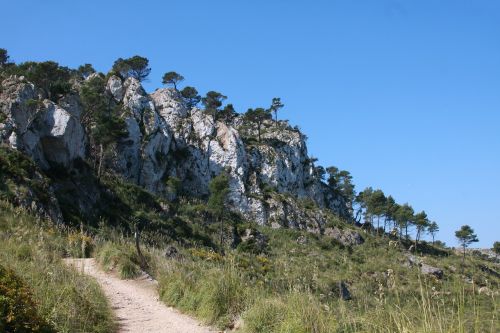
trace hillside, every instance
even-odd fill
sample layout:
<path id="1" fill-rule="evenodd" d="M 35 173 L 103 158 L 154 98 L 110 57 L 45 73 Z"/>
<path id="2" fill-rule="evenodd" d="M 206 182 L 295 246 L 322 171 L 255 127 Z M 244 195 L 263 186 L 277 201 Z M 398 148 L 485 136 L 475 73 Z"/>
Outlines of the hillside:
<path id="1" fill-rule="evenodd" d="M 43 282 L 30 277 L 30 272 L 47 261 L 66 275 L 75 273 L 61 266 L 61 258 L 94 256 L 103 268 L 117 273 L 123 278 L 134 278 L 145 270 L 159 281 L 158 290 L 162 301 L 218 327 L 253 332 L 495 332 L 500 329 L 498 318 L 500 271 L 498 258 L 470 251 L 465 258 L 440 244 L 420 240 L 431 224 L 424 212 L 415 214 L 409 205 L 398 205 L 378 190 L 366 189 L 356 195 L 348 172 L 331 167 L 326 169 L 315 164 L 315 159 L 308 155 L 305 135 L 285 121 L 271 118 L 271 109 L 256 108 L 239 115 L 224 100 L 226 96 L 210 91 L 204 98 L 175 85 L 148 94 L 141 85 L 148 65 L 135 68 L 125 59 L 118 60 L 109 74 L 95 73 L 90 64 L 74 70 L 51 63 L 2 64 L 0 96 L 0 191 L 3 262 L 32 288 L 40 316 L 59 331 L 111 331 L 113 327 L 107 302 L 89 303 L 89 313 L 99 313 L 102 319 L 91 328 L 76 325 L 71 328 L 62 318 L 53 318 L 57 303 L 41 294 Z M 65 282 L 71 285 L 84 277 L 76 274 Z M 407 232 L 411 226 L 418 230 L 413 239 Z M 104 296 L 97 290 L 92 291 L 100 300 Z M 37 274 L 42 281 L 47 272 Z"/>

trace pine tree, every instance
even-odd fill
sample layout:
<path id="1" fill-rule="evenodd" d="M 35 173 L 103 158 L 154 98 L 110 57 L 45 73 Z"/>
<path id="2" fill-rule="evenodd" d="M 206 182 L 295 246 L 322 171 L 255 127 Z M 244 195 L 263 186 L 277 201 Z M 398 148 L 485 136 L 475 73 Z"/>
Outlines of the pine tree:
<path id="1" fill-rule="evenodd" d="M 251 122 L 255 124 L 257 128 L 258 134 L 258 141 L 261 142 L 261 135 L 262 125 L 264 124 L 265 120 L 271 119 L 271 114 L 269 110 L 265 110 L 264 108 L 257 108 L 255 109 L 248 109 L 244 116 L 246 120 Z"/>
<path id="2" fill-rule="evenodd" d="M 224 220 L 224 216 L 227 208 L 226 206 L 227 196 L 229 192 L 229 178 L 224 172 L 213 178 L 210 182 L 209 185 L 210 196 L 208 200 L 208 208 L 219 224 L 220 222 L 220 244 L 221 250 L 223 247 Z"/>
<path id="3" fill-rule="evenodd" d="M 206 96 L 201 99 L 203 105 L 204 105 L 206 114 L 211 115 L 214 123 L 217 121 L 218 117 L 218 113 L 221 111 L 220 108 L 222 106 L 223 102 L 227 97 L 218 92 L 214 91 L 209 91 L 206 95 Z"/>
<path id="4" fill-rule="evenodd" d="M 457 239 L 461 245 L 463 249 L 463 256 L 462 265 L 464 264 L 465 260 L 466 248 L 471 244 L 479 241 L 476 234 L 475 234 L 473 229 L 469 226 L 468 225 L 464 225 L 459 230 L 455 232 L 455 235 Z"/>
<path id="5" fill-rule="evenodd" d="M 166 85 L 172 85 L 176 91 L 177 89 L 177 84 L 185 79 L 184 78 L 182 75 L 181 75 L 173 71 L 165 73 L 162 79 L 162 83 Z"/>

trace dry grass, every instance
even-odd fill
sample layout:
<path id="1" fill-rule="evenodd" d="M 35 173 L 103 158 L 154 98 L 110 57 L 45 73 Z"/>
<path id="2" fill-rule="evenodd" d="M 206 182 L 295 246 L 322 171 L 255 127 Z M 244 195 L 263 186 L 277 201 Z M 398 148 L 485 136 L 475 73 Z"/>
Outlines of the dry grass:
<path id="1" fill-rule="evenodd" d="M 37 305 L 40 316 L 60 332 L 113 332 L 114 327 L 112 314 L 108 303 L 97 284 L 92 280 L 65 266 L 61 260 L 62 256 L 67 253 L 77 252 L 81 244 L 76 244 L 69 241 L 71 233 L 59 229 L 47 222 L 37 220 L 25 211 L 21 209 L 16 209 L 4 202 L 0 202 L 0 259 L 3 265 L 14 272 L 32 292 L 33 299 Z"/>

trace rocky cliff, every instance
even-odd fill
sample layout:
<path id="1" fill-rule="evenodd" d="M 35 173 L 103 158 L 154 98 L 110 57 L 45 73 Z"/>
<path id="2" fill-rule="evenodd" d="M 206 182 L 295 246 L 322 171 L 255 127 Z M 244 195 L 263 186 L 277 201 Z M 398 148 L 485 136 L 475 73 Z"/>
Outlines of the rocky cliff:
<path id="1" fill-rule="evenodd" d="M 265 122 L 261 142 L 248 139 L 249 129 L 240 115 L 228 123 L 215 121 L 200 108 L 189 108 L 177 90 L 168 88 L 158 89 L 149 95 L 135 78 L 122 79 L 111 74 L 106 80 L 106 94 L 122 110 L 120 116 L 126 123 L 127 135 L 114 143 L 106 161 L 106 168 L 157 195 L 170 199 L 175 195 L 167 186 L 169 178 L 179 180 L 182 194 L 203 198 L 209 194 L 208 184 L 213 177 L 224 171 L 229 175 L 230 183 L 229 203 L 233 210 L 242 213 L 246 218 L 276 227 L 282 226 L 319 231 L 324 229 L 332 213 L 344 217 L 350 216 L 348 210 L 342 198 L 315 176 L 313 163 L 309 157 L 304 135 L 283 121 L 276 123 L 270 120 Z M 59 97 L 56 102 L 45 99 L 39 89 L 22 77 L 12 76 L 2 82 L 0 94 L 0 139 L 2 143 L 27 154 L 44 170 L 56 168 L 73 169 L 76 161 L 90 161 L 94 149 L 83 124 L 83 108 L 79 92 L 82 82 L 73 83 L 72 92 Z"/>

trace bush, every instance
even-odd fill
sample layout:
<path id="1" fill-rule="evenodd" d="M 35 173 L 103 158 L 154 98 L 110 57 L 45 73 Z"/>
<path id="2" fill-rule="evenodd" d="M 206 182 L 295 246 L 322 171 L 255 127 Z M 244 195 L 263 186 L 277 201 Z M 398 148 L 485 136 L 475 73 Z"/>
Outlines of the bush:
<path id="1" fill-rule="evenodd" d="M 215 324 L 221 328 L 230 326 L 244 309 L 248 298 L 247 288 L 243 283 L 243 281 L 235 269 L 229 268 L 205 267 L 199 264 L 193 263 L 188 266 L 175 265 L 167 270 L 160 273 L 159 286 L 160 299 L 169 305 L 174 306 L 199 317 L 209 324 Z"/>
<path id="2" fill-rule="evenodd" d="M 310 332 L 319 333 L 335 332 L 337 329 L 337 324 L 333 315 L 329 311 L 328 307 L 322 305 L 309 294 L 292 292 L 283 298 L 262 298 L 257 300 L 243 315 L 244 321 L 244 331 L 248 333 L 258 333 L 289 332 L 306 333 Z"/>
<path id="3" fill-rule="evenodd" d="M 5 332 L 55 332 L 55 329 L 47 323 L 45 319 L 39 315 L 38 309 L 36 304 L 32 298 L 32 293 L 22 280 L 10 269 L 6 269 L 0 265 L 0 331 Z"/>
<path id="4" fill-rule="evenodd" d="M 94 332 L 99 333 L 110 332 L 114 330 L 113 316 L 107 300 L 95 281 L 67 267 L 62 263 L 61 258 L 69 247 L 68 240 L 65 234 L 48 222 L 38 220 L 29 214 L 23 209 L 15 209 L 7 203 L 0 201 L 0 235 L 10 235 L 0 240 L 0 262 L 9 267 L 24 285 L 29 287 L 29 291 L 11 295 L 29 295 L 34 302 L 30 303 L 25 299 L 27 304 L 35 304 L 39 317 L 49 323 L 59 332 Z M 0 311 L 8 311 L 9 301 L 1 291 Z M 29 332 L 41 330 L 12 330 L 0 328 L 0 332 Z M 29 306 L 25 306 L 30 318 L 38 320 Z M 15 299 L 14 304 L 20 304 L 25 301 Z M 16 314 L 23 314 L 19 310 L 15 310 Z"/>
<path id="5" fill-rule="evenodd" d="M 133 279 L 140 275 L 142 271 L 140 267 L 140 259 L 134 247 L 129 244 L 119 244 L 107 242 L 102 247 L 97 250 L 97 260 L 106 271 L 116 270 L 122 279 Z"/>
<path id="6" fill-rule="evenodd" d="M 243 316 L 245 324 L 245 332 L 252 333 L 264 333 L 275 332 L 279 327 L 284 318 L 286 306 L 281 300 L 274 298 L 270 299 L 260 299 L 254 303 L 248 311 Z"/>

